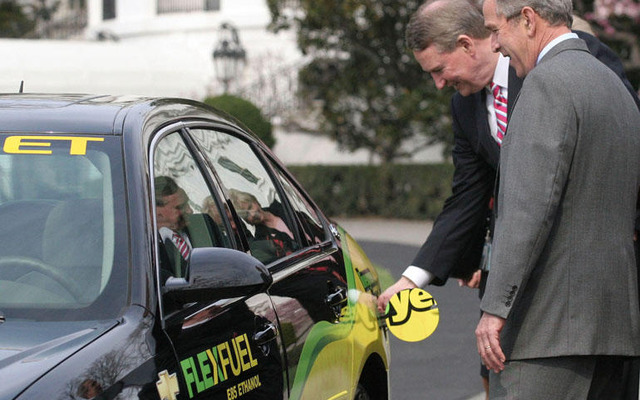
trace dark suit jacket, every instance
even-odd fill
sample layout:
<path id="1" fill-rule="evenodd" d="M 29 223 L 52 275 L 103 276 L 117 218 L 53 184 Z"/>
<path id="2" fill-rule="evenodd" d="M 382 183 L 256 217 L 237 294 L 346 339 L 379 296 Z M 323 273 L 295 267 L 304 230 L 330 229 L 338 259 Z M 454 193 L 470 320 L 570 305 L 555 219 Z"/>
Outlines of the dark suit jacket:
<path id="1" fill-rule="evenodd" d="M 452 97 L 451 107 L 454 135 L 453 160 L 455 169 L 452 187 L 452 195 L 447 199 L 440 215 L 436 218 L 431 233 L 416 255 L 412 264 L 431 272 L 435 277 L 431 284 L 443 285 L 449 277 L 467 278 L 478 268 L 490 212 L 488 205 L 493 192 L 500 149 L 490 133 L 485 102 L 486 94 L 484 90 L 465 97 L 457 93 Z M 576 32 L 587 44 L 591 53 L 616 73 L 633 96 L 640 110 L 640 100 L 627 79 L 620 61 L 613 51 L 594 37 L 583 32 Z M 515 71 L 510 67 L 509 76 L 508 114 L 509 114 L 522 86 L 522 80 L 515 75 Z"/>

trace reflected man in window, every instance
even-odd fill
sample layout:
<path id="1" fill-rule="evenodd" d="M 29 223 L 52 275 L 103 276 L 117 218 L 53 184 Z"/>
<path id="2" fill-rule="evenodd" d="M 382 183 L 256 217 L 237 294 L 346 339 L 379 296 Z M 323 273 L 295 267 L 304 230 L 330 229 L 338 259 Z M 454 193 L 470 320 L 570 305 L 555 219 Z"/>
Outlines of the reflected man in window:
<path id="1" fill-rule="evenodd" d="M 155 192 L 157 223 L 160 240 L 164 246 L 161 246 L 161 264 L 163 271 L 171 276 L 184 276 L 184 271 L 191 252 L 191 243 L 189 239 L 187 227 L 187 216 L 193 213 L 189 203 L 188 197 L 183 189 L 178 186 L 174 179 L 166 176 L 155 177 Z"/>

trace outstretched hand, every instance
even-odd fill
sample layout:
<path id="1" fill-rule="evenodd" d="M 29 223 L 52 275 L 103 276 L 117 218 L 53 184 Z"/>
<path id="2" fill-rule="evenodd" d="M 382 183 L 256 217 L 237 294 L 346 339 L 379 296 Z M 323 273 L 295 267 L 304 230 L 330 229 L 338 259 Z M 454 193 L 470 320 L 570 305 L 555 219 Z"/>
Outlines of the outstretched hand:
<path id="1" fill-rule="evenodd" d="M 403 276 L 395 283 L 384 291 L 378 298 L 378 309 L 380 313 L 384 313 L 386 308 L 387 304 L 392 296 L 401 291 L 407 289 L 412 289 L 418 287 L 412 281 L 407 278 Z"/>

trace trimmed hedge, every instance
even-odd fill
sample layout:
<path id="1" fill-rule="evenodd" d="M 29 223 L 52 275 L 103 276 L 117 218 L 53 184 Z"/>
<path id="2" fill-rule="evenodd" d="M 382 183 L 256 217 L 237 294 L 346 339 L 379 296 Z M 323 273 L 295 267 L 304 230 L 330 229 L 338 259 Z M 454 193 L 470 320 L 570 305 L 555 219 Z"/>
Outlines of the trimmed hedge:
<path id="1" fill-rule="evenodd" d="M 275 138 L 273 134 L 273 128 L 271 122 L 264 116 L 259 108 L 249 101 L 239 97 L 227 94 L 213 97 L 207 97 L 203 102 L 227 113 L 240 121 L 271 149 L 275 144 Z"/>
<path id="2" fill-rule="evenodd" d="M 453 165 L 449 163 L 441 164 L 395 164 L 383 166 L 320 166 L 316 165 L 304 166 L 288 166 L 289 170 L 306 190 L 326 215 L 334 217 L 356 217 L 371 216 L 408 219 L 434 219 L 440 212 L 446 198 L 450 195 L 453 172 Z"/>

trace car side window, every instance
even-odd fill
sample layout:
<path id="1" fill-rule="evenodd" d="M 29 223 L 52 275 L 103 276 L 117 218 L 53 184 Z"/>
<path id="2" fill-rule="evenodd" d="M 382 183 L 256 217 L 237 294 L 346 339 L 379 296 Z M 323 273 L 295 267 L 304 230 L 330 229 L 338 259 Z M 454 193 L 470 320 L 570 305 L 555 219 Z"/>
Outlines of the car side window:
<path id="1" fill-rule="evenodd" d="M 159 247 L 161 275 L 163 283 L 169 276 L 184 277 L 187 269 L 190 255 L 193 248 L 206 247 L 230 247 L 229 236 L 225 225 L 220 218 L 221 212 L 198 165 L 179 132 L 173 132 L 161 139 L 156 146 L 153 156 L 153 172 L 154 200 Z"/>
<path id="2" fill-rule="evenodd" d="M 274 183 L 264 166 L 249 144 L 232 135 L 208 129 L 192 129 L 190 131 L 205 153 L 225 188 L 236 212 L 242 221 L 244 231 L 248 240 L 251 254 L 266 265 L 292 253 L 301 247 L 293 220 L 286 210 Z"/>
<path id="3" fill-rule="evenodd" d="M 288 198 L 290 203 L 294 209 L 304 231 L 305 237 L 310 244 L 316 244 L 324 242 L 327 238 L 323 225 L 318 215 L 315 210 L 303 195 L 289 179 L 284 174 L 278 167 L 273 167 L 277 172 L 277 176 Z"/>

